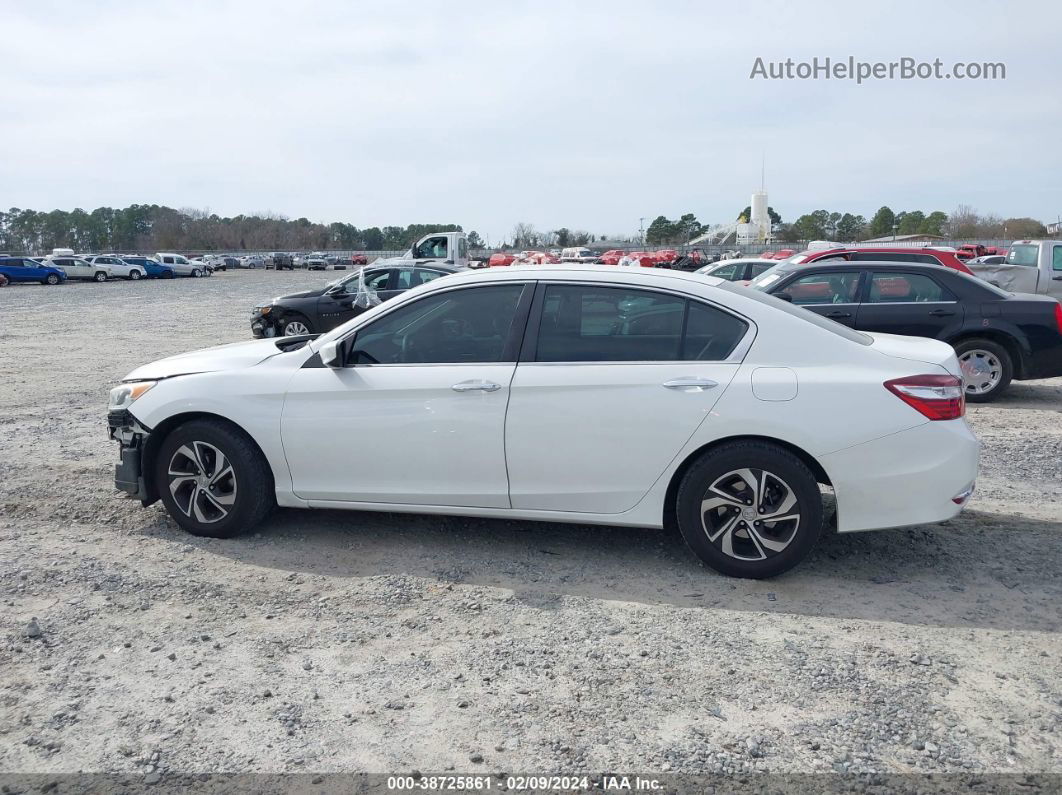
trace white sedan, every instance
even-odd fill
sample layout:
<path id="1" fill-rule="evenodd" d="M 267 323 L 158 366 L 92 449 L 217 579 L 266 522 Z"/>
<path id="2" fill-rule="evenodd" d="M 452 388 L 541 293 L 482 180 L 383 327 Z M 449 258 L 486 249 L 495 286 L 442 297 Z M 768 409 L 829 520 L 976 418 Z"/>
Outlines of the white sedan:
<path id="1" fill-rule="evenodd" d="M 782 573 L 807 556 L 824 528 L 823 493 L 833 490 L 839 532 L 939 522 L 956 516 L 973 491 L 980 445 L 967 424 L 959 364 L 950 345 L 926 339 L 857 332 L 787 303 L 713 278 L 673 271 L 585 266 L 534 267 L 459 273 L 407 291 L 315 339 L 265 339 L 179 355 L 135 369 L 110 395 L 109 424 L 121 450 L 115 486 L 148 504 L 160 499 L 178 524 L 193 534 L 227 538 L 257 525 L 275 505 L 527 519 L 659 528 L 675 521 L 690 547 L 706 564 L 728 575 L 760 578 Z"/>

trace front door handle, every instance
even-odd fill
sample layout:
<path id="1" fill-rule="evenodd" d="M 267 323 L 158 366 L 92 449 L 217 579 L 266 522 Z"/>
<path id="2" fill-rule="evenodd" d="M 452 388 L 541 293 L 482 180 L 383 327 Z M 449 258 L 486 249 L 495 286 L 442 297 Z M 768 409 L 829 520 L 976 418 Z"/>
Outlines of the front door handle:
<path id="1" fill-rule="evenodd" d="M 713 388 L 719 385 L 717 382 L 707 378 L 687 376 L 688 377 L 680 377 L 663 382 L 662 386 L 669 389 L 695 389 L 704 390 Z"/>
<path id="2" fill-rule="evenodd" d="M 833 311 L 826 313 L 825 317 L 832 318 L 851 318 L 851 313 L 847 312 L 839 311 Z"/>
<path id="3" fill-rule="evenodd" d="M 929 314 L 934 317 L 952 316 L 956 314 L 954 311 L 948 310 L 938 309 L 930 312 Z"/>
<path id="4" fill-rule="evenodd" d="M 469 392 L 473 391 L 494 392 L 501 389 L 501 385 L 493 382 L 478 380 L 468 380 L 452 385 L 452 390 L 456 392 Z"/>

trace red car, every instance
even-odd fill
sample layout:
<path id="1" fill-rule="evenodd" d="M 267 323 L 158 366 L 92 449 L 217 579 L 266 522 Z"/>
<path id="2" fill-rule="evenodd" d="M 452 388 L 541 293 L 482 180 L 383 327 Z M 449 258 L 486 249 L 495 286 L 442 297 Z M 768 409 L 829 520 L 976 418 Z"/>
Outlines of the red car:
<path id="1" fill-rule="evenodd" d="M 627 253 L 621 250 L 608 250 L 601 255 L 598 260 L 599 264 L 613 265 L 617 265 L 620 260 Z"/>
<path id="2" fill-rule="evenodd" d="M 516 257 L 510 253 L 499 252 L 491 255 L 488 261 L 488 267 L 510 266 L 515 261 Z"/>
<path id="3" fill-rule="evenodd" d="M 928 248 L 900 247 L 840 247 L 831 249 L 804 251 L 790 259 L 795 264 L 806 264 L 827 260 L 842 259 L 852 261 L 887 261 L 910 262 L 941 265 L 971 275 L 972 273 L 953 251 Z"/>
<path id="4" fill-rule="evenodd" d="M 367 255 L 363 254 L 358 254 L 356 253 L 351 255 L 351 266 L 368 265 L 368 260 Z"/>

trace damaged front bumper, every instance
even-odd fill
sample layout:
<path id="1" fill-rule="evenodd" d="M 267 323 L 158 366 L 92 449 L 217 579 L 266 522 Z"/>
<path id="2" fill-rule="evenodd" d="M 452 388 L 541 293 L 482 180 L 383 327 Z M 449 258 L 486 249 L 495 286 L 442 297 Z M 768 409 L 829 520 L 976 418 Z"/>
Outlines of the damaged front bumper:
<path id="1" fill-rule="evenodd" d="M 143 469 L 144 449 L 151 431 L 141 425 L 127 409 L 116 409 L 108 412 L 109 437 L 120 444 L 120 461 L 115 466 L 114 484 L 117 489 L 147 505 L 154 501 L 149 496 Z"/>

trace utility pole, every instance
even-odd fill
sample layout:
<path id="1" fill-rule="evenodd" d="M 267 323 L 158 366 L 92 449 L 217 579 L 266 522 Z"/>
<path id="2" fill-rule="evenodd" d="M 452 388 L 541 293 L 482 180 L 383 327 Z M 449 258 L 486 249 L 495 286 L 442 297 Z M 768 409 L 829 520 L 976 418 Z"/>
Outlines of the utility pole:
<path id="1" fill-rule="evenodd" d="M 640 221 L 640 233 L 641 247 L 644 249 L 646 245 L 645 236 L 644 224 L 645 218 L 641 216 Z"/>

